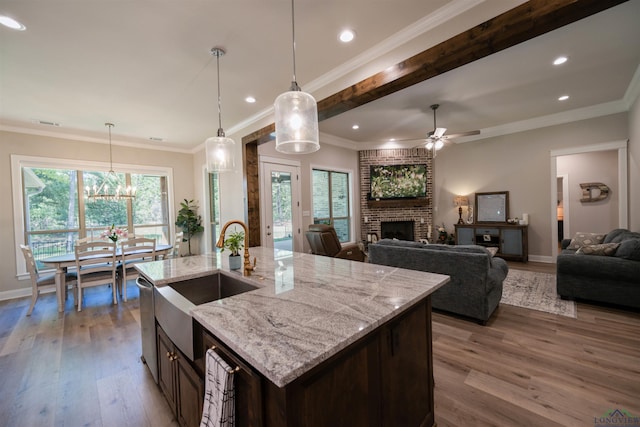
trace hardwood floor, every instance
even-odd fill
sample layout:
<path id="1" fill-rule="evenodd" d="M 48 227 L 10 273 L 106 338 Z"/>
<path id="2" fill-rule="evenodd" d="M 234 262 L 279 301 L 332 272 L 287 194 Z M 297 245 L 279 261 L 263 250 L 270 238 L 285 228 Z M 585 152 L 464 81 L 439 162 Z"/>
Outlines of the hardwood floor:
<path id="1" fill-rule="evenodd" d="M 0 422 L 0 426 L 155 426 L 177 426 L 166 401 L 140 358 L 141 352 L 138 295 L 137 286 L 127 286 L 129 301 L 113 306 L 111 302 L 111 292 L 106 286 L 86 289 L 82 312 L 78 313 L 69 298 L 64 314 L 58 314 L 55 294 L 46 294 L 39 298 L 31 317 L 25 317 L 30 300 L 26 298 L 0 302 Z"/>
<path id="2" fill-rule="evenodd" d="M 486 326 L 434 312 L 433 340 L 436 418 L 439 427 L 458 426 L 593 426 L 595 418 L 614 408 L 624 409 L 638 417 L 640 412 L 640 314 L 618 309 L 578 303 L 578 318 L 574 319 L 505 305 L 500 306 Z M 31 317 L 25 316 L 29 303 L 28 298 L 0 302 L 0 426 L 176 426 L 168 405 L 140 359 L 139 307 L 136 286 L 128 286 L 128 302 L 111 306 L 109 290 L 100 286 L 86 291 L 83 311 L 79 314 L 68 300 L 64 315 L 57 314 L 55 296 L 51 293 L 40 298 Z M 511 268 L 554 273 L 554 265 L 509 263 Z"/>
<path id="3" fill-rule="evenodd" d="M 433 313 L 433 342 L 435 389 L 435 411 L 438 427 L 461 426 L 594 426 L 594 419 L 613 409 L 624 409 L 636 417 L 640 414 L 640 314 L 619 309 L 597 306 L 578 302 L 576 319 L 501 304 L 485 327 L 443 314 Z M 511 268 L 550 273 L 554 273 L 555 265 L 535 263 L 509 263 Z"/>

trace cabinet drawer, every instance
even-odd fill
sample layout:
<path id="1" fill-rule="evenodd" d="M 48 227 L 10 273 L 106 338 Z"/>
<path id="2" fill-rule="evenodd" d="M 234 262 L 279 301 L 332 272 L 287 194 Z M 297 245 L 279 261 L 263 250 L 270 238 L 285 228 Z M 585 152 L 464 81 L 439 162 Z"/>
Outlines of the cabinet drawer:
<path id="1" fill-rule="evenodd" d="M 499 229 L 489 228 L 476 228 L 475 231 L 476 235 L 499 235 Z"/>

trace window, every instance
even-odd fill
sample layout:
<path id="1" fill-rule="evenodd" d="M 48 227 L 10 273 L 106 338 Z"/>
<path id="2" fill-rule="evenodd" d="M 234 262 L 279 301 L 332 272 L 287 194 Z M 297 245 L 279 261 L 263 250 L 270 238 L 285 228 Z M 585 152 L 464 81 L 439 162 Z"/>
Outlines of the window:
<path id="1" fill-rule="evenodd" d="M 351 241 L 351 207 L 350 178 L 349 173 L 318 169 L 313 169 L 312 174 L 313 202 L 313 220 L 315 224 L 333 224 L 340 241 L 345 242 Z"/>
<path id="2" fill-rule="evenodd" d="M 209 209 L 209 221 L 211 228 L 211 248 L 215 248 L 221 227 L 220 220 L 220 196 L 219 173 L 209 173 L 209 200 L 210 204 Z"/>
<path id="3" fill-rule="evenodd" d="M 92 166 L 78 165 L 67 167 L 72 161 L 45 161 L 21 160 L 19 156 L 12 156 L 12 168 L 20 173 L 20 182 L 14 184 L 21 196 L 22 200 L 16 199 L 13 205 L 22 207 L 22 211 L 16 210 L 16 240 L 27 242 L 32 248 L 36 260 L 51 256 L 73 252 L 75 239 L 87 236 L 97 236 L 112 224 L 126 228 L 130 234 L 154 238 L 160 243 L 169 243 L 170 222 L 168 194 L 168 175 L 165 171 L 150 173 L 119 173 L 119 178 L 124 182 L 129 182 L 138 189 L 134 200 L 109 201 L 101 200 L 90 201 L 84 198 L 84 186 L 101 179 L 104 172 L 88 169 Z"/>

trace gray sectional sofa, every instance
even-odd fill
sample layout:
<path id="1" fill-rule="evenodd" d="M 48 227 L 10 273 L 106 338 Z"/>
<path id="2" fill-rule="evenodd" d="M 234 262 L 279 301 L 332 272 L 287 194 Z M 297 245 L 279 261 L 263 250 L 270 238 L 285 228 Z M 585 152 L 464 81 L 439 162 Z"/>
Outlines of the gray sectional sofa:
<path id="1" fill-rule="evenodd" d="M 432 294 L 432 308 L 457 314 L 477 320 L 480 324 L 485 324 L 500 302 L 502 295 L 502 284 L 508 273 L 507 263 L 502 258 L 494 258 L 483 246 L 469 245 L 450 246 L 388 239 L 384 239 L 375 244 L 369 245 L 369 262 L 377 264 L 450 275 L 451 281 Z"/>
<path id="2" fill-rule="evenodd" d="M 584 237 L 582 243 L 577 234 L 575 239 L 566 239 L 562 241 L 562 250 L 557 259 L 557 292 L 563 299 L 582 299 L 597 302 L 601 302 L 640 309 L 640 233 L 622 229 L 616 229 L 604 235 L 601 240 L 596 234 Z"/>

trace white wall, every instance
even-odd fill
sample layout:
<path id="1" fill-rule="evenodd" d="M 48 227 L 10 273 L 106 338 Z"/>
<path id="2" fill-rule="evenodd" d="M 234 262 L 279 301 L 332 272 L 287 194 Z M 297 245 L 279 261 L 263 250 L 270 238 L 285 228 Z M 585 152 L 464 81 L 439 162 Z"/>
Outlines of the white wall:
<path id="1" fill-rule="evenodd" d="M 561 125 L 554 126 L 462 144 L 453 144 L 439 153 L 435 160 L 435 192 L 434 221 L 438 224 L 443 222 L 452 228 L 457 219 L 457 214 L 452 203 L 454 195 L 490 191 L 510 191 L 510 217 L 521 217 L 523 213 L 529 213 L 529 252 L 531 260 L 545 260 L 552 255 L 550 212 L 550 150 L 628 139 L 629 127 L 626 113 L 612 115 Z M 631 180 L 629 189 L 631 193 L 640 191 L 640 182 Z M 636 148 L 635 162 L 640 156 L 640 149 Z M 640 210 L 636 201 L 636 217 Z"/>
<path id="2" fill-rule="evenodd" d="M 286 155 L 276 151 L 274 141 L 259 146 L 258 151 L 259 155 L 277 158 L 296 160 L 300 162 L 301 172 L 301 211 L 310 211 L 311 216 L 302 218 L 302 231 L 307 230 L 313 220 L 312 215 L 312 202 L 311 171 L 313 167 L 325 168 L 342 171 L 352 171 L 354 182 L 352 183 L 353 201 L 352 211 L 354 223 L 353 226 L 355 241 L 361 240 L 360 231 L 359 190 L 358 153 L 354 150 L 338 147 L 334 145 L 324 143 L 320 140 L 321 149 L 315 153 L 300 155 Z M 304 244 L 304 252 L 308 252 L 310 248 L 306 239 L 307 238 L 303 238 Z"/>
<path id="3" fill-rule="evenodd" d="M 629 229 L 633 231 L 640 231 L 640 97 L 637 97 L 629 112 L 629 146 L 628 144 L 629 152 Z"/>
<path id="4" fill-rule="evenodd" d="M 567 175 L 569 194 L 564 195 L 564 204 L 569 206 L 569 219 L 565 218 L 565 224 L 570 224 L 570 229 L 564 231 L 571 237 L 577 232 L 591 232 L 606 233 L 618 227 L 618 209 L 620 197 L 618 183 L 618 154 L 616 150 L 560 156 L 557 159 L 557 175 Z M 581 202 L 583 195 L 580 183 L 603 183 L 608 186 L 610 190 L 607 199 L 595 202 Z"/>

